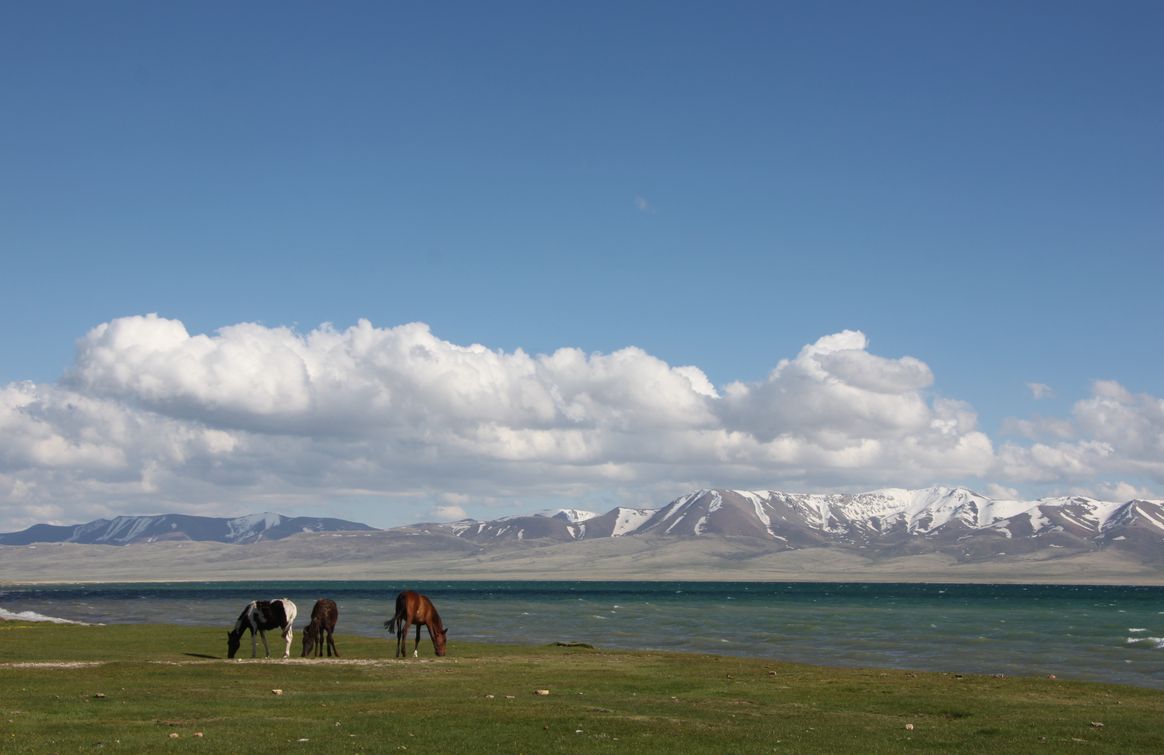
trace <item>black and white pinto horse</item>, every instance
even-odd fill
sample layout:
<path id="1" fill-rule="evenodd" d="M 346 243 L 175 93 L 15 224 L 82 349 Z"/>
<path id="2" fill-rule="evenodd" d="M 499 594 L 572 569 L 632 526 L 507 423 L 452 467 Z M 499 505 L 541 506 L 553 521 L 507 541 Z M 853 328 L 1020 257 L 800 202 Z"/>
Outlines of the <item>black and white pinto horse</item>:
<path id="1" fill-rule="evenodd" d="M 252 657 L 256 657 L 257 649 L 256 634 L 261 638 L 265 649 L 266 657 L 271 657 L 265 633 L 268 630 L 279 628 L 285 643 L 284 659 L 289 658 L 293 635 L 292 626 L 297 614 L 297 609 L 294 603 L 286 598 L 267 601 L 253 601 L 246 606 L 237 620 L 233 629 L 228 632 L 228 658 L 234 658 L 240 646 L 243 634 L 249 629 L 252 636 Z"/>

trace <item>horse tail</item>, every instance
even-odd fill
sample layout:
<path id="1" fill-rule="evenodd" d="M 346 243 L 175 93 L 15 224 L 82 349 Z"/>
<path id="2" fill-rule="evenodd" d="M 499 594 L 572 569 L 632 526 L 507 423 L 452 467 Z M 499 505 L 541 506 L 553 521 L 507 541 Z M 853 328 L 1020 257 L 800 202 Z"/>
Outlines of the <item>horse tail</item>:
<path id="1" fill-rule="evenodd" d="M 383 626 L 387 630 L 393 633 L 397 632 L 396 624 L 397 620 L 397 616 L 393 616 L 393 618 L 385 621 Z"/>

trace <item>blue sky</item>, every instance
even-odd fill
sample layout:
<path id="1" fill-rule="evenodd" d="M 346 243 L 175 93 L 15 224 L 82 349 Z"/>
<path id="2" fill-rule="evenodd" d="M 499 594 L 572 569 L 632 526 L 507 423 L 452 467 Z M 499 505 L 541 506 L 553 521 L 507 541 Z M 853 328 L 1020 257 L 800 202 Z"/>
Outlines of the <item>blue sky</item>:
<path id="1" fill-rule="evenodd" d="M 837 489 L 960 483 L 1000 494 L 1164 495 L 1160 280 L 1164 280 L 1164 54 L 1159 3 L 921 3 L 565 4 L 71 3 L 44 2 L 0 9 L 0 332 L 7 446 L 0 446 L 0 526 L 114 514 L 314 508 L 383 525 L 463 512 L 480 517 L 555 505 L 657 505 L 695 485 Z M 600 394 L 598 361 L 572 377 L 542 364 L 537 381 L 588 449 L 563 472 L 533 437 L 561 426 L 552 417 L 444 416 L 451 395 L 413 397 L 455 442 L 431 439 L 434 427 L 351 437 L 313 430 L 344 422 L 354 380 L 335 382 L 324 402 L 317 370 L 303 383 L 320 404 L 288 426 L 242 398 L 278 365 L 223 357 L 186 372 L 165 369 L 190 355 L 155 331 L 173 321 L 232 355 L 221 329 L 252 323 L 321 371 L 340 369 L 311 351 L 310 335 L 329 322 L 352 343 L 361 319 L 393 343 L 425 338 L 396 328 L 424 322 L 433 354 L 480 344 L 495 354 L 548 356 L 563 348 L 606 359 L 634 346 L 646 364 L 697 368 L 713 389 L 708 417 L 683 430 L 702 438 L 688 453 L 641 460 L 632 452 L 675 423 L 620 403 L 634 388 Z M 925 406 L 913 429 L 940 425 L 951 401 L 962 407 L 956 437 L 989 443 L 989 456 L 937 463 L 899 450 L 931 443 L 896 420 L 911 409 L 868 408 L 885 396 Z M 801 350 L 848 330 L 864 336 L 840 340 L 878 379 L 874 395 L 799 393 L 784 384 L 797 369 L 827 387 L 846 380 Z M 152 458 L 139 445 L 198 431 L 230 435 L 229 450 Z M 399 418 L 402 388 L 368 366 L 384 362 L 348 344 L 349 365 Z M 294 442 L 315 461 L 296 476 L 246 449 Z M 430 479 L 400 480 L 402 448 L 425 448 Z M 349 489 L 324 457 L 378 469 Z M 60 418 L 79 396 L 95 402 L 90 426 Z M 87 333 L 118 321 L 142 326 L 112 344 Z M 748 389 L 754 427 L 727 398 L 733 382 Z M 446 388 L 459 397 L 482 366 L 460 365 Z M 109 432 L 109 423 L 154 428 L 135 439 Z M 524 445 L 487 450 L 501 429 Z M 930 376 L 896 383 L 912 359 Z M 225 481 L 209 480 L 205 467 L 232 468 Z M 772 442 L 813 447 L 784 457 Z M 760 445 L 745 453 L 736 443 L 741 432 Z M 813 411 L 788 413 L 789 394 Z"/>

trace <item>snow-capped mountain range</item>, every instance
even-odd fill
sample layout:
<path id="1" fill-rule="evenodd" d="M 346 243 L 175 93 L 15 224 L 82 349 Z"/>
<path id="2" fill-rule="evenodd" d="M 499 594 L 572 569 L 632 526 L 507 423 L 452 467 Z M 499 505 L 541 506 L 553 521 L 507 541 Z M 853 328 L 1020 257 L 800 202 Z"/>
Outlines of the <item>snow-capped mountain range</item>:
<path id="1" fill-rule="evenodd" d="M 1076 552 L 1114 545 L 1155 561 L 1164 561 L 1164 501 L 1136 500 L 1119 503 L 1080 497 L 1047 498 L 1034 501 L 994 500 L 964 488 L 935 487 L 917 490 L 887 489 L 857 494 L 795 494 L 776 491 L 700 490 L 679 498 L 658 509 L 617 508 L 603 514 L 573 510 L 487 521 L 465 520 L 440 527 L 463 539 L 548 539 L 561 541 L 630 536 L 693 537 L 709 535 L 761 538 L 779 549 L 837 546 L 867 550 L 884 555 L 900 555 L 938 550 L 957 553 L 961 558 L 987 558 L 995 555 L 1024 553 L 1047 548 L 1060 548 Z"/>
<path id="2" fill-rule="evenodd" d="M 67 542 L 85 544 L 127 545 L 134 543 L 174 540 L 209 541 L 227 543 L 246 543 L 284 538 L 302 532 L 330 532 L 374 529 L 366 525 L 334 518 L 288 517 L 272 513 L 262 513 L 233 518 L 218 518 L 175 514 L 148 516 L 121 516 L 111 520 L 101 519 L 78 525 L 59 525 L 39 524 L 19 532 L 0 534 L 0 545 L 24 545 L 41 542 Z"/>
<path id="3" fill-rule="evenodd" d="M 615 508 L 605 513 L 569 509 L 483 521 L 467 519 L 451 523 L 418 524 L 391 530 L 402 535 L 423 533 L 473 542 L 475 546 L 526 541 L 546 543 L 629 537 L 688 538 L 715 536 L 766 542 L 774 551 L 837 546 L 874 558 L 940 552 L 973 562 L 1040 551 L 1067 554 L 1111 548 L 1150 563 L 1164 563 L 1164 501 L 1139 499 L 1120 503 L 1075 496 L 1024 501 L 991 499 L 964 488 L 934 487 L 917 490 L 888 489 L 856 494 L 800 494 L 775 491 L 699 490 L 676 499 L 661 508 Z M 24 545 L 45 542 L 121 545 L 164 540 L 198 540 L 240 544 L 279 539 L 301 533 L 368 531 L 375 529 L 360 523 L 328 518 L 287 517 L 267 513 L 228 519 L 179 515 L 124 517 L 69 526 L 40 524 L 18 533 L 0 534 L 0 545 Z"/>

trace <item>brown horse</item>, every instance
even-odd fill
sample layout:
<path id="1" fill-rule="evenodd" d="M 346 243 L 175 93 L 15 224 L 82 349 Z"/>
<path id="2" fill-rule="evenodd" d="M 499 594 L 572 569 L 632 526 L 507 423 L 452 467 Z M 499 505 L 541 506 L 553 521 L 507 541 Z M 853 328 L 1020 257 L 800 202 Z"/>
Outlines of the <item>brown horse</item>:
<path id="1" fill-rule="evenodd" d="M 418 656 L 421 626 L 426 625 L 437 656 L 444 656 L 446 651 L 447 630 L 434 606 L 429 598 L 413 591 L 403 591 L 396 598 L 394 618 L 384 623 L 385 627 L 396 634 L 397 642 L 396 657 L 405 657 L 407 640 L 406 636 L 409 627 L 413 625 L 417 627 L 413 653 L 413 658 Z"/>
<path id="2" fill-rule="evenodd" d="M 309 625 L 305 629 L 303 635 L 303 647 L 301 657 L 307 657 L 314 649 L 316 657 L 322 657 L 325 645 L 328 657 L 340 656 L 334 642 L 334 632 L 338 619 L 338 607 L 332 599 L 321 598 L 314 604 Z M 326 644 L 323 638 L 326 633 Z"/>

